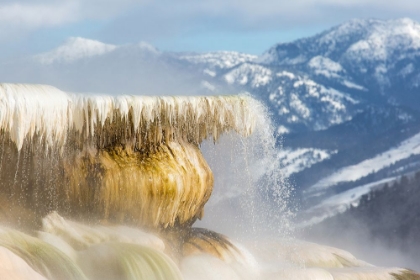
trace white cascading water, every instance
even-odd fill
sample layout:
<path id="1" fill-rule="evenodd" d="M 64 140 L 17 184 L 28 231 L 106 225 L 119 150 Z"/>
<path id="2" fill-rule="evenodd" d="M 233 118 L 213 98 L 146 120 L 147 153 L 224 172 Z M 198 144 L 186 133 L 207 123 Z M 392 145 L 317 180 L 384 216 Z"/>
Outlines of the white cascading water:
<path id="1" fill-rule="evenodd" d="M 184 279 L 188 280 L 239 279 L 420 279 L 417 274 L 401 268 L 379 268 L 359 260 L 346 251 L 292 239 L 292 212 L 288 203 L 291 189 L 279 171 L 274 138 L 267 113 L 262 105 L 247 95 L 199 97 L 91 96 L 65 93 L 51 86 L 35 85 L 0 84 L 0 279 Z"/>

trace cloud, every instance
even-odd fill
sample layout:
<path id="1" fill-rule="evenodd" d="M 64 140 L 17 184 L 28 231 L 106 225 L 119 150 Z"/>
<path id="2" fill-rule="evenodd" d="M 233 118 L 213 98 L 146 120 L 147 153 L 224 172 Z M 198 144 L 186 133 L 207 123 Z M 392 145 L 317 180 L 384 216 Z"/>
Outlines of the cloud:
<path id="1" fill-rule="evenodd" d="M 414 10 L 420 10 L 420 2 L 411 0 L 404 0 L 396 2 L 391 1 L 385 2 L 381 0 L 301 0 L 287 1 L 265 0 L 256 1 L 250 0 L 216 0 L 208 1 L 202 1 L 206 3 L 205 8 L 208 9 L 212 9 L 211 6 L 215 7 L 219 10 L 224 11 L 229 10 L 233 10 L 248 18 L 256 18 L 263 19 L 263 17 L 270 17 L 287 16 L 287 17 L 303 15 L 318 14 L 318 11 L 323 10 L 327 11 L 331 8 L 339 9 L 371 7 L 373 13 L 377 10 L 384 10 L 388 9 L 397 12 L 406 12 Z"/>
<path id="2" fill-rule="evenodd" d="M 0 5 L 0 34 L 6 35 L 10 35 L 14 33 L 18 33 L 18 35 L 24 34 L 29 31 L 34 31 L 43 28 L 54 28 L 73 23 L 77 23 L 86 20 L 108 20 L 116 17 L 126 10 L 147 2 L 147 0 L 142 1 L 126 0 L 117 1 L 81 0 L 21 0 L 17 1 L 3 0 Z"/>
<path id="3" fill-rule="evenodd" d="M 36 0 L 32 2 L 26 2 L 22 1 L 16 2 L 8 2 L 0 4 L 0 42 L 2 45 L 0 50 L 4 52 L 8 45 L 15 49 L 15 43 L 20 42 L 33 32 L 41 29 L 59 27 L 64 25 L 78 22 L 81 19 L 77 16 L 77 12 L 80 7 L 77 2 L 64 0 L 59 2 L 37 1 Z"/>
<path id="4" fill-rule="evenodd" d="M 99 39 L 120 43 L 132 40 L 143 40 L 158 42 L 160 38 L 166 39 L 171 36 L 180 38 L 196 34 L 238 32 L 258 32 L 274 30 L 286 32 L 291 29 L 299 29 L 306 28 L 322 30 L 326 27 L 339 24 L 353 18 L 370 18 L 387 19 L 403 17 L 411 17 L 420 21 L 420 1 L 404 0 L 397 2 L 388 1 L 387 3 L 377 0 L 297 0 L 292 1 L 276 0 L 203 0 L 199 1 L 187 0 L 177 0 L 175 5 L 171 0 L 150 1 L 133 7 L 133 3 L 126 3 L 127 10 L 121 11 L 121 16 L 115 16 L 113 20 L 107 23 Z"/>
<path id="5" fill-rule="evenodd" d="M 140 1 L 130 0 L 82 0 L 36 0 L 32 1 L 26 0 L 13 1 L 7 0 L 0 4 L 1 21 L 17 22 L 28 25 L 33 23 L 37 26 L 60 24 L 75 20 L 96 19 L 112 19 L 132 10 L 160 12 L 164 15 L 172 14 L 172 18 L 183 18 L 187 19 L 201 15 L 209 17 L 231 17 L 246 22 L 251 22 L 255 24 L 259 21 L 276 18 L 280 20 L 285 19 L 297 22 L 304 20 L 303 16 L 313 18 L 322 18 L 333 9 L 340 11 L 351 8 L 350 12 L 366 12 L 359 9 L 369 7 L 372 15 L 379 11 L 387 11 L 395 13 L 411 13 L 420 11 L 420 2 L 412 0 L 392 1 L 385 2 L 381 0 L 299 0 L 289 1 L 267 0 L 256 1 L 252 0 L 179 0 L 175 3 L 168 0 L 144 0 Z M 161 14 L 155 14 L 157 21 Z M 352 14 L 353 18 L 358 14 Z"/>
<path id="6" fill-rule="evenodd" d="M 238 26 L 245 26 L 249 28 L 258 28 L 269 23 L 298 24 L 306 24 L 310 22 L 323 22 L 344 17 L 344 19 L 365 15 L 373 17 L 379 17 L 383 15 L 396 17 L 414 15 L 420 11 L 420 2 L 412 0 L 390 1 L 386 2 L 379 0 L 298 0 L 291 1 L 265 0 L 256 1 L 252 0 L 179 0 L 175 2 L 167 0 L 143 0 L 139 1 L 131 0 L 31 0 L 21 0 L 17 1 L 5 0 L 0 5 L 0 24 L 8 24 L 32 29 L 43 27 L 57 26 L 73 22 L 85 20 L 111 20 L 128 15 L 148 15 L 150 26 L 161 20 L 171 22 L 176 25 L 183 25 L 195 21 L 199 18 L 217 18 L 233 22 Z"/>
<path id="7" fill-rule="evenodd" d="M 272 0 L 204 0 L 200 1 L 186 0 L 178 0 L 174 6 L 173 1 L 163 0 L 147 2 L 146 9 L 163 12 L 163 15 L 167 14 L 165 11 L 169 12 L 173 17 L 186 18 L 187 20 L 192 17 L 202 16 L 211 17 L 230 17 L 243 22 L 252 22 L 256 24 L 259 22 L 263 22 L 268 19 L 276 19 L 280 21 L 293 19 L 293 22 L 307 21 L 305 17 L 324 19 L 335 16 L 329 12 L 334 9 L 338 12 L 344 12 L 350 8 L 350 17 L 357 17 L 357 13 L 362 13 L 369 12 L 373 15 L 385 11 L 394 12 L 398 17 L 402 13 L 411 13 L 415 11 L 420 11 L 420 2 L 411 0 L 404 0 L 396 2 L 389 1 L 385 3 L 381 0 L 296 0 L 292 1 Z M 370 11 L 364 11 L 363 8 L 370 8 Z M 160 14 L 156 14 L 156 19 L 160 18 Z"/>
<path id="8" fill-rule="evenodd" d="M 304 29 L 321 30 L 328 26 L 339 24 L 352 18 L 374 18 L 385 19 L 403 17 L 411 17 L 416 20 L 420 20 L 420 1 L 408 0 L 393 1 L 371 0 L 296 0 L 292 1 L 278 0 L 176 0 L 111 0 L 2 0 L 0 6 L 0 41 L 9 41 L 15 38 L 29 38 L 28 34 L 43 30 L 56 29 L 74 27 L 67 36 L 84 36 L 113 43 L 131 43 L 143 40 L 150 41 L 157 45 L 161 44 L 166 45 L 172 38 L 176 38 L 182 46 L 182 38 L 201 38 L 207 34 L 254 34 L 273 31 L 286 33 L 290 30 L 300 30 Z M 98 26 L 92 31 L 82 31 L 86 22 Z M 77 33 L 78 27 L 81 34 Z"/>
<path id="9" fill-rule="evenodd" d="M 13 29 L 17 28 L 32 29 L 41 27 L 58 25 L 79 20 L 75 16 L 78 6 L 76 2 L 64 1 L 57 4 L 29 3 L 13 3 L 0 5 L 0 22 L 3 26 L 8 25 Z"/>

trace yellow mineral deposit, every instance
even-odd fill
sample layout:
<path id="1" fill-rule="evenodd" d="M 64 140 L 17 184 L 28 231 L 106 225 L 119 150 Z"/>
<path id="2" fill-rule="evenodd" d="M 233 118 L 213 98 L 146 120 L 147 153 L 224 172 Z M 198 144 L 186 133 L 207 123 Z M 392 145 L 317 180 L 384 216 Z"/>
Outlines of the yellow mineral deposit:
<path id="1" fill-rule="evenodd" d="M 213 185 L 213 175 L 197 146 L 182 141 L 163 143 L 150 151 L 144 152 L 136 151 L 129 147 L 119 146 L 101 150 L 94 155 L 87 153 L 76 160 L 65 165 L 65 174 L 69 182 L 68 197 L 71 209 L 77 213 L 89 213 L 90 218 L 94 217 L 103 220 L 136 225 L 151 229 L 158 229 L 177 226 L 190 226 L 202 213 L 204 205 L 210 197 Z"/>
<path id="2" fill-rule="evenodd" d="M 198 228 L 193 228 L 184 235 L 183 243 L 182 246 L 183 256 L 195 255 L 204 252 L 214 256 L 227 262 L 231 262 L 237 260 L 242 257 L 240 252 L 238 248 L 230 242 L 228 238 L 220 234 L 206 229 Z"/>

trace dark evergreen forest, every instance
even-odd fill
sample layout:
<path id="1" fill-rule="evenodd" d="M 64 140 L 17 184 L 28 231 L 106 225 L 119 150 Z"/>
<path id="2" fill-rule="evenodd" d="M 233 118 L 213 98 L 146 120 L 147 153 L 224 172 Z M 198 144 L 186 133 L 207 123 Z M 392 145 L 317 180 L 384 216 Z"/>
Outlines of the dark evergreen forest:
<path id="1" fill-rule="evenodd" d="M 402 176 L 401 179 L 390 185 L 385 185 L 383 188 L 377 189 L 362 197 L 357 207 L 351 207 L 343 213 L 328 219 L 302 232 L 303 236 L 307 239 L 328 244 L 335 246 L 341 246 L 351 251 L 352 246 L 358 248 L 356 252 L 368 252 L 371 246 L 373 247 L 379 244 L 388 250 L 396 251 L 408 257 L 420 266 L 420 171 L 411 177 Z M 364 250 L 360 248 L 362 246 Z"/>

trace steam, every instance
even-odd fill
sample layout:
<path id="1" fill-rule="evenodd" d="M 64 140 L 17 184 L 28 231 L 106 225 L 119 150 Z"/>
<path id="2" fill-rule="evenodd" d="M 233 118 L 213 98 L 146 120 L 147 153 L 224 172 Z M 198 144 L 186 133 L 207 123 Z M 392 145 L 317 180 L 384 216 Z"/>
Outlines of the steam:
<path id="1" fill-rule="evenodd" d="M 149 46 L 143 44 L 121 45 L 109 52 L 100 54 L 101 50 L 93 50 L 90 56 L 79 59 L 74 53 L 84 48 L 85 44 L 89 44 L 89 40 L 83 39 L 79 46 L 71 46 L 68 54 L 62 54 L 58 57 L 62 59 L 49 64 L 43 63 L 49 59 L 53 59 L 50 54 L 16 59 L 9 62 L 4 60 L 1 64 L 0 71 L 2 82 L 17 83 L 48 84 L 69 92 L 102 93 L 113 95 L 131 94 L 136 95 L 140 94 L 152 96 L 181 95 L 214 95 L 215 93 L 203 86 L 204 82 L 219 93 L 230 93 L 232 89 L 228 91 L 221 85 L 212 81 L 208 76 L 197 70 L 197 67 L 193 67 L 187 62 L 178 60 L 171 53 L 161 53 Z M 73 60 L 65 61 L 67 57 L 76 56 Z M 86 55 L 87 50 L 82 54 Z"/>
<path id="2" fill-rule="evenodd" d="M 326 244 L 330 246 L 336 246 L 353 253 L 356 256 L 375 265 L 382 266 L 395 266 L 404 267 L 416 270 L 420 269 L 418 262 L 412 256 L 417 254 L 417 251 L 412 250 L 408 247 L 404 252 L 392 247 L 392 244 L 387 244 L 379 238 L 371 233 L 361 221 L 347 216 L 344 223 L 339 222 L 333 223 L 326 223 L 328 221 L 306 229 L 299 234 L 302 238 L 322 244 Z"/>

